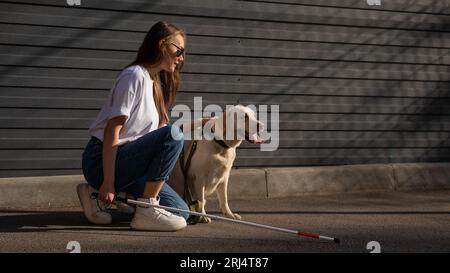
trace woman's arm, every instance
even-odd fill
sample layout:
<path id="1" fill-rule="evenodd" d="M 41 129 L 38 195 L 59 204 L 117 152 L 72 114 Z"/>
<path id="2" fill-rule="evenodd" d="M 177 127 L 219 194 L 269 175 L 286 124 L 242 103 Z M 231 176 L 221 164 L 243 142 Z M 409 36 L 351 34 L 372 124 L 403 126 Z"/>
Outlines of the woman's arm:
<path id="1" fill-rule="evenodd" d="M 182 124 L 181 124 L 180 128 L 184 133 L 189 132 L 193 130 L 198 127 L 203 126 L 210 120 L 212 119 L 213 120 L 218 118 L 216 117 L 207 117 L 205 118 L 201 118 L 193 120 L 193 121 Z"/>
<path id="2" fill-rule="evenodd" d="M 103 149 L 103 171 L 104 179 L 99 191 L 99 199 L 105 203 L 105 204 L 110 205 L 114 199 L 115 191 L 114 187 L 115 177 L 115 164 L 116 160 L 117 150 L 119 139 L 119 134 L 126 120 L 126 116 L 119 116 L 109 120 L 104 130 Z"/>

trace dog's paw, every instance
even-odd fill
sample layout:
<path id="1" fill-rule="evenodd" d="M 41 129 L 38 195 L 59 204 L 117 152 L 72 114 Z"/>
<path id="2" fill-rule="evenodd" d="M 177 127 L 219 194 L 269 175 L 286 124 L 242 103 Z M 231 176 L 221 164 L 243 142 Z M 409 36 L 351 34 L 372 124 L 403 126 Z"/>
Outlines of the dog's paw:
<path id="1" fill-rule="evenodd" d="M 208 217 L 202 216 L 192 216 L 188 218 L 187 223 L 189 224 L 206 223 L 210 223 L 211 221 L 212 220 Z"/>
<path id="2" fill-rule="evenodd" d="M 234 218 L 234 219 L 239 220 L 243 219 L 242 218 L 239 214 L 235 213 L 233 214 Z"/>
<path id="3" fill-rule="evenodd" d="M 209 217 L 201 216 L 199 218 L 199 223 L 210 223 L 211 221 L 211 219 Z"/>
<path id="4" fill-rule="evenodd" d="M 229 218 L 237 220 L 241 220 L 242 218 L 239 214 L 235 213 L 230 213 L 232 214 L 225 214 L 226 217 Z"/>

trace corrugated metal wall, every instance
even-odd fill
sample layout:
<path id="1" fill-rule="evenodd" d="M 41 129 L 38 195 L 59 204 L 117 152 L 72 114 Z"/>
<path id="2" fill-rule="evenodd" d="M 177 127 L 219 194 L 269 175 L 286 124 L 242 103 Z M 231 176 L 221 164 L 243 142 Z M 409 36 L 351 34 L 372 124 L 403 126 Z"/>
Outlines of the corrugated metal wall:
<path id="1" fill-rule="evenodd" d="M 63 0 L 21 1 L 0 1 L 0 176 L 80 174 L 81 154 L 88 139 L 87 129 L 99 110 L 118 72 L 131 61 L 147 30 L 156 21 L 167 20 L 185 29 L 188 34 L 188 54 L 178 103 L 193 105 L 193 96 L 203 96 L 203 104 L 280 104 L 280 148 L 273 152 L 262 152 L 256 147 L 245 143 L 239 150 L 235 166 L 248 167 L 273 166 L 299 166 L 371 163 L 450 161 L 450 68 L 450 0 L 381 0 L 381 6 L 368 6 L 365 0 L 292 0 L 246 1 L 217 0 L 213 1 L 174 0 L 162 1 L 109 1 L 81 0 L 81 5 L 71 7 Z"/>

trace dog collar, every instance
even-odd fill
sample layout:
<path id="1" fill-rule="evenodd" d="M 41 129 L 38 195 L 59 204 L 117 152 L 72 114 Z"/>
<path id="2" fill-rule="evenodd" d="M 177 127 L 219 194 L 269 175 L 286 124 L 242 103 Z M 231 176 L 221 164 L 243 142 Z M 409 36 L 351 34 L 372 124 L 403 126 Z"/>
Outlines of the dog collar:
<path id="1" fill-rule="evenodd" d="M 219 140 L 214 138 L 214 141 L 224 148 L 227 149 L 232 148 L 226 144 L 223 140 Z"/>
<path id="2" fill-rule="evenodd" d="M 218 144 L 224 148 L 226 149 L 230 149 L 231 147 L 226 144 L 225 141 L 221 140 L 219 140 L 214 137 L 213 140 Z M 214 135 L 215 131 L 211 126 L 211 131 Z"/>

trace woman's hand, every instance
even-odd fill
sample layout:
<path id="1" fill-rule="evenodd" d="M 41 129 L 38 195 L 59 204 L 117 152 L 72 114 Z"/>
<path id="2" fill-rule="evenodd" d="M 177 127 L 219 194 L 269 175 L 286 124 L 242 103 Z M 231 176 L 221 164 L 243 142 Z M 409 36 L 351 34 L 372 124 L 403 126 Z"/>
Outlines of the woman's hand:
<path id="1" fill-rule="evenodd" d="M 181 127 L 184 133 L 189 132 L 193 130 L 198 127 L 202 126 L 203 128 L 208 121 L 217 119 L 218 117 L 216 116 L 214 117 L 207 117 L 196 119 L 190 122 L 191 123 L 182 124 Z"/>
<path id="2" fill-rule="evenodd" d="M 202 126 L 204 126 L 208 121 L 218 119 L 218 117 L 216 116 L 212 117 L 206 117 L 201 119 L 202 123 Z"/>
<path id="3" fill-rule="evenodd" d="M 111 205 L 114 199 L 116 193 L 115 192 L 114 186 L 112 184 L 105 181 L 104 181 L 102 185 L 99 190 L 99 194 L 98 199 L 104 203 L 107 206 Z"/>

